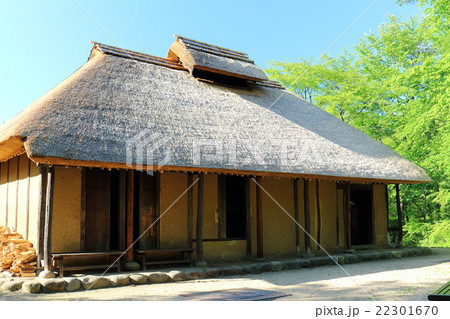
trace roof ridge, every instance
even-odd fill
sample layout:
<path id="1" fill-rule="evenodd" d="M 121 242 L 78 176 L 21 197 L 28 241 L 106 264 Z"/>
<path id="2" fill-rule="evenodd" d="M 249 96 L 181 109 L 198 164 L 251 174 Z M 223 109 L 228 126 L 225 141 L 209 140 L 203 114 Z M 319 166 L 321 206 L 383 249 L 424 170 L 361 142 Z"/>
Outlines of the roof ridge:
<path id="1" fill-rule="evenodd" d="M 183 37 L 177 35 L 173 35 L 177 38 L 176 42 L 181 42 L 183 46 L 187 49 L 189 49 L 204 52 L 206 53 L 233 59 L 242 61 L 248 63 L 254 64 L 254 61 L 250 59 L 247 54 L 222 47 L 216 45 L 212 45 L 207 43 L 194 40 Z"/>
<path id="2" fill-rule="evenodd" d="M 195 40 L 181 36 L 177 35 L 173 35 L 178 39 L 184 40 L 187 42 L 191 42 L 191 43 L 203 46 L 211 47 L 212 48 L 216 48 L 221 50 L 226 51 L 232 54 L 238 55 L 248 58 L 248 54 L 243 52 L 237 51 L 215 45 L 210 44 L 208 43 Z"/>
<path id="3" fill-rule="evenodd" d="M 90 41 L 99 51 L 105 54 L 109 54 L 122 57 L 136 60 L 153 64 L 167 67 L 180 70 L 187 70 L 180 62 L 176 62 L 168 59 L 136 51 L 129 50 L 93 41 Z M 252 81 L 258 85 L 272 88 L 283 89 L 285 88 L 278 82 L 270 80 L 266 80 L 262 81 Z"/>

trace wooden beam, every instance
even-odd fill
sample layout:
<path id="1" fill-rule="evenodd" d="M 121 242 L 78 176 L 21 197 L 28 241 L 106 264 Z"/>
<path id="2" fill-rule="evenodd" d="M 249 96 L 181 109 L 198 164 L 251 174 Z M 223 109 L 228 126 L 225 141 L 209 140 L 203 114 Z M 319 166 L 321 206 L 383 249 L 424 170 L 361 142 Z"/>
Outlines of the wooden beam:
<path id="1" fill-rule="evenodd" d="M 257 232 L 257 258 L 264 258 L 264 254 L 263 233 L 263 211 L 262 200 L 261 181 L 261 177 L 257 176 L 259 177 L 256 177 L 256 210 Z"/>
<path id="2" fill-rule="evenodd" d="M 305 246 L 306 252 L 307 254 L 311 253 L 310 234 L 311 234 L 310 217 L 310 212 L 309 191 L 309 180 L 305 179 L 304 182 L 304 190 L 303 194 L 304 200 L 304 209 L 305 229 Z"/>
<path id="3" fill-rule="evenodd" d="M 197 258 L 197 262 L 201 263 L 204 261 L 203 250 L 203 224 L 204 202 L 204 174 L 199 172 L 198 177 L 198 189 L 197 212 L 197 217 L 196 238 Z"/>
<path id="4" fill-rule="evenodd" d="M 350 185 L 349 183 L 345 183 L 344 190 L 344 205 L 345 211 L 346 239 L 346 248 L 349 249 L 351 248 L 351 213 L 350 192 Z"/>
<path id="5" fill-rule="evenodd" d="M 55 167 L 53 166 L 48 169 L 47 176 L 46 200 L 45 205 L 45 217 L 44 240 L 44 270 L 51 270 L 51 256 L 52 234 L 52 230 L 53 208 L 53 204 L 55 177 Z"/>
<path id="6" fill-rule="evenodd" d="M 317 223 L 317 241 L 318 245 L 317 246 L 317 250 L 320 250 L 321 238 L 321 213 L 320 204 L 319 185 L 319 180 L 316 180 L 316 203 Z"/>
<path id="7" fill-rule="evenodd" d="M 129 170 L 127 173 L 127 214 L 126 219 L 127 217 L 126 224 L 126 248 L 128 249 L 126 252 L 126 262 L 133 262 L 133 234 L 134 206 L 134 170 Z"/>
<path id="8" fill-rule="evenodd" d="M 396 196 L 397 219 L 398 221 L 398 245 L 402 245 L 403 239 L 403 231 L 402 222 L 403 218 L 402 213 L 400 195 L 399 184 L 395 184 Z"/>
<path id="9" fill-rule="evenodd" d="M 86 250 L 86 177 L 87 171 L 86 173 L 86 168 L 82 168 L 81 171 L 81 209 L 80 213 L 81 217 L 80 226 L 80 251 L 83 252 Z"/>
<path id="10" fill-rule="evenodd" d="M 187 246 L 188 248 L 192 248 L 193 240 L 193 189 L 192 185 L 193 183 L 193 174 L 188 172 L 187 177 L 187 183 L 188 191 L 187 195 L 188 197 L 187 218 Z"/>
<path id="11" fill-rule="evenodd" d="M 250 178 L 245 178 L 245 198 L 246 220 L 246 228 L 247 250 L 247 256 L 251 256 L 252 254 L 252 239 L 251 232 L 252 234 L 251 228 L 252 230 L 251 223 L 251 203 L 250 182 Z"/>
<path id="12" fill-rule="evenodd" d="M 44 257 L 44 242 L 45 220 L 45 211 L 46 195 L 47 183 L 48 175 L 47 177 L 48 170 L 48 166 L 39 164 L 40 186 L 39 194 L 38 211 L 37 235 L 38 234 L 36 249 L 37 261 L 37 266 L 40 270 L 42 268 L 41 261 Z"/>
<path id="13" fill-rule="evenodd" d="M 293 179 L 293 189 L 294 195 L 293 193 L 294 209 L 294 217 L 296 222 L 295 225 L 295 236 L 296 252 L 299 253 L 300 251 L 300 229 L 298 225 L 300 223 L 299 216 L 299 208 L 298 187 L 298 179 L 294 178 L 296 179 Z"/>

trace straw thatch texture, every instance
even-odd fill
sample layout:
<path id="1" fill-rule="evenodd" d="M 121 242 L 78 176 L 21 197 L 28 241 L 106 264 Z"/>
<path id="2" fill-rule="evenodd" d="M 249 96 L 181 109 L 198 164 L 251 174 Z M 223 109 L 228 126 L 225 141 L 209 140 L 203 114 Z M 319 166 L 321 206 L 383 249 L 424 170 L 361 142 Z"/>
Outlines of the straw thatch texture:
<path id="1" fill-rule="evenodd" d="M 0 144 L 13 136 L 23 136 L 27 155 L 39 162 L 39 157 L 86 161 L 86 167 L 92 162 L 126 163 L 126 142 L 148 129 L 149 134 L 160 134 L 154 139 L 165 143 L 153 151 L 153 158 L 149 163 L 156 165 L 163 163 L 168 167 L 200 167 L 246 171 L 266 172 L 339 177 L 343 179 L 354 178 L 410 182 L 426 182 L 430 180 L 425 171 L 373 139 L 324 111 L 292 94 L 279 89 L 264 87 L 252 84 L 244 88 L 235 88 L 200 82 L 191 76 L 188 72 L 122 57 L 99 53 L 72 75 L 34 103 L 0 129 Z M 220 158 L 206 157 L 209 148 L 210 156 L 216 153 L 214 148 L 203 146 L 200 161 L 196 161 L 192 146 L 213 142 L 221 146 L 224 156 Z"/>

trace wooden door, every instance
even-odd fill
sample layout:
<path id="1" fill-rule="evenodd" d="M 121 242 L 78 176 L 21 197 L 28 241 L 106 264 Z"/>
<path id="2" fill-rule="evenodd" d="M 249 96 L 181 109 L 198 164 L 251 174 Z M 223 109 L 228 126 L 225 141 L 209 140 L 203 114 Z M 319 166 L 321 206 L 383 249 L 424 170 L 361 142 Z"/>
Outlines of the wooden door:
<path id="1" fill-rule="evenodd" d="M 139 249 L 149 249 L 157 247 L 157 226 L 156 220 L 157 216 L 156 205 L 156 180 L 155 176 L 150 175 L 145 172 L 139 172 L 139 228 L 139 235 L 143 234 L 139 241 Z"/>
<path id="2" fill-rule="evenodd" d="M 110 248 L 110 206 L 111 200 L 110 196 L 111 182 L 109 171 L 106 171 L 98 169 L 90 169 L 86 171 L 86 214 L 85 247 L 86 251 L 108 251 Z"/>

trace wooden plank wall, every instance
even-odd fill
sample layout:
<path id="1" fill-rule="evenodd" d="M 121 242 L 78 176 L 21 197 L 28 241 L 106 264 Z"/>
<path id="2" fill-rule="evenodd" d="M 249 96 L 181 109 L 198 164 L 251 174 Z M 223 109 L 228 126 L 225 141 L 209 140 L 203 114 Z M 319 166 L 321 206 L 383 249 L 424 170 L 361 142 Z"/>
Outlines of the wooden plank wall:
<path id="1" fill-rule="evenodd" d="M 40 178 L 38 166 L 34 163 L 24 154 L 11 159 L 5 162 L 0 163 L 0 226 L 7 226 L 13 228 L 21 234 L 25 239 L 30 240 L 35 246 L 37 243 L 37 228 L 36 223 L 38 215 L 38 207 L 40 187 Z"/>

